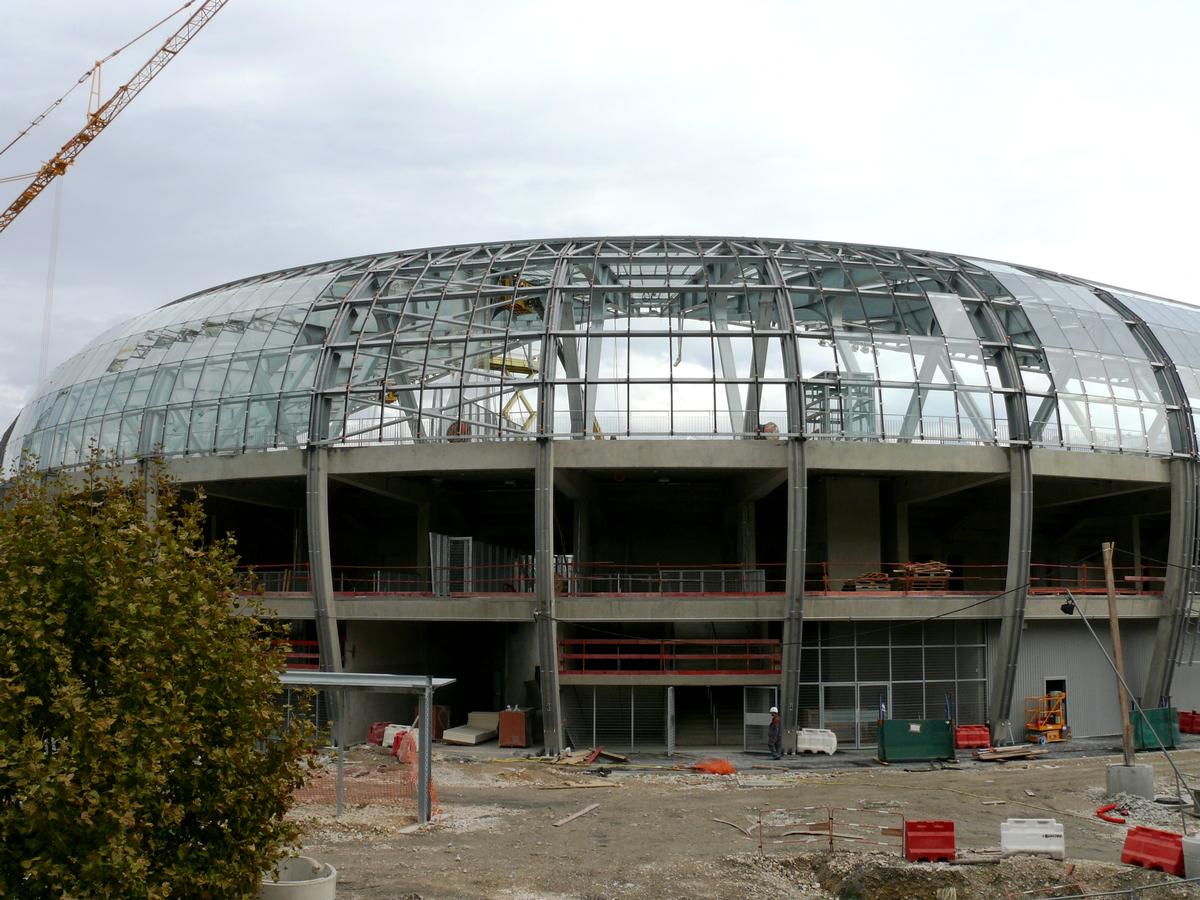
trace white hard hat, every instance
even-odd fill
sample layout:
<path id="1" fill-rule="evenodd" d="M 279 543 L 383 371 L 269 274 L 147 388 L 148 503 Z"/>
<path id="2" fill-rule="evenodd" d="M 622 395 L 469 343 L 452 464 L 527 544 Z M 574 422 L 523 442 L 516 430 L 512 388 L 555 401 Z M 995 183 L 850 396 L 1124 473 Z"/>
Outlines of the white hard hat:
<path id="1" fill-rule="evenodd" d="M 773 705 L 770 709 L 770 713 L 774 714 L 778 712 L 778 708 L 774 706 Z"/>

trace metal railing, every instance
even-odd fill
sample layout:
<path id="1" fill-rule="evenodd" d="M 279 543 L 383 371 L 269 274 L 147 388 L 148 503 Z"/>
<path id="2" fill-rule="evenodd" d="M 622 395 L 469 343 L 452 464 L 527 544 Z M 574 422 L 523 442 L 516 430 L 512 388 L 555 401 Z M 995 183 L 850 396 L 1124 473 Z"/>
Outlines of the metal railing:
<path id="1" fill-rule="evenodd" d="M 781 671 L 782 649 L 780 640 L 756 639 L 559 639 L 560 674 L 617 675 L 633 674 L 640 675 L 776 675 Z"/>
<path id="2" fill-rule="evenodd" d="M 744 566 L 722 564 L 685 566 L 665 564 L 631 565 L 599 562 L 595 563 L 576 563 L 570 566 L 555 588 L 558 593 L 572 595 L 641 593 L 664 594 L 752 594 L 783 593 L 784 565 Z"/>
<path id="3" fill-rule="evenodd" d="M 743 566 L 720 563 L 711 565 L 580 563 L 556 564 L 555 591 L 559 596 L 646 594 L 683 597 L 697 595 L 747 596 L 780 595 L 785 591 L 785 565 L 772 563 Z M 1006 589 L 1006 565 L 820 561 L 808 563 L 804 587 L 808 595 L 881 594 L 886 596 L 1001 593 Z M 509 594 L 531 595 L 536 589 L 531 556 L 500 565 L 417 567 L 334 566 L 332 574 L 334 595 L 362 597 L 403 595 L 428 597 Z M 1097 564 L 1065 565 L 1033 562 L 1030 567 L 1030 594 L 1103 594 L 1105 590 L 1103 567 Z M 282 594 L 311 594 L 310 571 L 306 564 L 244 567 L 245 593 Z M 1159 563 L 1115 568 L 1117 593 L 1126 596 L 1156 596 L 1162 593 L 1167 568 Z"/>

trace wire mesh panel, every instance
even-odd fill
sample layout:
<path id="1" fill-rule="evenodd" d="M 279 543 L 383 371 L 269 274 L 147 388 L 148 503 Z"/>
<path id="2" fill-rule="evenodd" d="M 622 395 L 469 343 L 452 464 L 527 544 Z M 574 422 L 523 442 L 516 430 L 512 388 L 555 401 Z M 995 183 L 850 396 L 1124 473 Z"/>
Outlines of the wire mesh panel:
<path id="1" fill-rule="evenodd" d="M 822 727 L 833 731 L 838 739 L 839 745 L 857 746 L 857 691 L 855 685 L 825 685 L 823 691 L 822 716 Z"/>
<path id="2" fill-rule="evenodd" d="M 879 694 L 884 696 L 889 719 L 943 718 L 946 714 L 946 697 L 950 700 L 949 716 L 964 725 L 985 722 L 987 701 L 986 636 L 981 620 L 931 622 L 881 621 L 814 623 L 805 627 L 799 681 L 801 726 L 830 728 L 846 746 L 869 746 L 875 739 Z"/>

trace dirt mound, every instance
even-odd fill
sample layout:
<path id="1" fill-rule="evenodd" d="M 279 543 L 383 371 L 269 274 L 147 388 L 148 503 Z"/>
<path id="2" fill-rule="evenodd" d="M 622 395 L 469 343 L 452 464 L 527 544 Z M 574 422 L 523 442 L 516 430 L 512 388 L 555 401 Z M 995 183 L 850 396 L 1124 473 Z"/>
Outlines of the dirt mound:
<path id="1" fill-rule="evenodd" d="M 1049 859 L 1020 856 L 977 865 L 931 864 L 911 864 L 894 854 L 836 851 L 832 853 L 813 853 L 778 860 L 798 887 L 808 887 L 816 883 L 831 897 L 870 900 L 910 900 L 915 897 L 937 897 L 939 889 L 954 888 L 955 900 L 992 900 L 1012 892 L 1027 891 L 1056 886 L 1060 890 L 1044 895 L 1066 897 L 1095 892 L 1170 883 L 1177 880 L 1161 873 L 1090 861 L 1071 864 Z M 1181 884 L 1174 888 L 1165 887 L 1155 892 L 1156 900 L 1179 900 L 1196 897 L 1193 885 Z"/>

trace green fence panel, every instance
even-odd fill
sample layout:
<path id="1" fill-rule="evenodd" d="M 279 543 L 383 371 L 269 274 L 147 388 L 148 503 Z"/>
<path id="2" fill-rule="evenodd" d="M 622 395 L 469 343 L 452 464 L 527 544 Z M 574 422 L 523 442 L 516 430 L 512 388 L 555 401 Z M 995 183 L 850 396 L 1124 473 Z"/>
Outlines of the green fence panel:
<path id="1" fill-rule="evenodd" d="M 878 733 L 878 759 L 884 762 L 898 762 L 955 759 L 953 726 L 949 720 L 896 720 L 883 721 Z"/>
<path id="2" fill-rule="evenodd" d="M 1144 710 L 1145 718 L 1135 710 L 1131 712 L 1135 746 L 1136 750 L 1160 750 L 1159 743 L 1155 738 L 1155 733 L 1166 749 L 1174 749 L 1179 746 L 1180 738 L 1178 712 L 1176 707 L 1161 708 Z"/>

